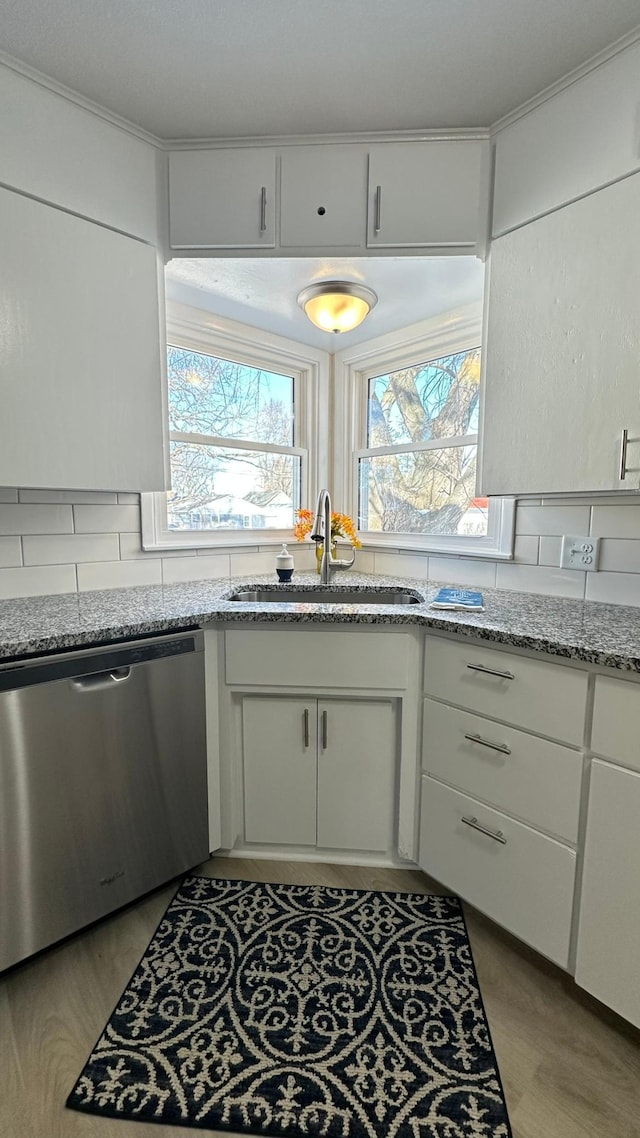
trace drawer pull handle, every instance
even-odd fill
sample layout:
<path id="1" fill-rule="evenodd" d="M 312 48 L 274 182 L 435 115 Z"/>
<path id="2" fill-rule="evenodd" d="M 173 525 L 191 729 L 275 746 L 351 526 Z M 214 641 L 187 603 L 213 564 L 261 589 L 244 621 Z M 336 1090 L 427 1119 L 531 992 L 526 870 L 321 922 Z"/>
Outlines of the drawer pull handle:
<path id="1" fill-rule="evenodd" d="M 480 664 L 467 663 L 466 667 L 471 670 L 484 674 L 498 677 L 503 679 L 514 680 L 515 678 L 514 673 L 492 669 Z"/>
<path id="2" fill-rule="evenodd" d="M 310 741 L 309 722 L 309 709 L 305 708 L 303 716 L 303 733 L 304 747 L 308 749 Z"/>
<path id="3" fill-rule="evenodd" d="M 484 739 L 478 734 L 465 733 L 464 738 L 469 741 L 483 746 L 505 755 L 511 755 L 511 749 L 506 745 L 492 742 Z"/>
<path id="4" fill-rule="evenodd" d="M 507 840 L 501 830 L 494 831 L 487 828 L 482 825 L 475 816 L 472 817 L 462 816 L 461 820 L 464 824 L 477 831 L 489 837 L 503 845 L 507 845 Z"/>
<path id="5" fill-rule="evenodd" d="M 328 746 L 328 714 L 326 710 L 322 712 L 322 747 L 325 751 Z"/>

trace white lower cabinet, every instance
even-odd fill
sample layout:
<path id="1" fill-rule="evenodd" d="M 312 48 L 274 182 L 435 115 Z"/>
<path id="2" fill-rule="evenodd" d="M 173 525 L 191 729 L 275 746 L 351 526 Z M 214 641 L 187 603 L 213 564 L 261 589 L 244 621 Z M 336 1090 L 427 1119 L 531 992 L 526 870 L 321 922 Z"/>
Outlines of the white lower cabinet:
<path id="1" fill-rule="evenodd" d="M 422 781 L 421 823 L 419 864 L 424 871 L 460 895 L 474 906 L 565 969 L 568 963 L 576 856 L 573 850 L 535 830 L 425 775 Z"/>
<path id="2" fill-rule="evenodd" d="M 638 979 L 640 955 L 640 842 L 638 836 L 640 817 L 640 773 L 596 759 L 592 763 L 577 948 L 576 982 L 626 1019 L 640 1028 L 640 985 Z"/>
<path id="3" fill-rule="evenodd" d="M 393 847 L 396 761 L 396 714 L 393 700 L 331 698 L 319 700 L 302 696 L 246 695 L 242 696 L 242 732 L 244 791 L 244 836 L 246 842 L 315 846 L 332 849 L 388 852 Z"/>

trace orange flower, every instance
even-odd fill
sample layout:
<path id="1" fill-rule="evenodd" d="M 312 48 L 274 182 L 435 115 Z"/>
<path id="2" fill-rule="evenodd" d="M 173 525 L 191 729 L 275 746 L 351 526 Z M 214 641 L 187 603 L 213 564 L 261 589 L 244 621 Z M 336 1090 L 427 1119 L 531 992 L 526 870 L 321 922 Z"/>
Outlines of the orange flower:
<path id="1" fill-rule="evenodd" d="M 331 538 L 344 537 L 348 538 L 354 548 L 361 548 L 362 544 L 357 537 L 353 520 L 347 515 L 331 511 Z M 303 541 L 311 532 L 314 520 L 314 515 L 311 510 L 299 509 L 295 512 L 298 520 L 294 528 L 294 536 L 297 541 Z"/>

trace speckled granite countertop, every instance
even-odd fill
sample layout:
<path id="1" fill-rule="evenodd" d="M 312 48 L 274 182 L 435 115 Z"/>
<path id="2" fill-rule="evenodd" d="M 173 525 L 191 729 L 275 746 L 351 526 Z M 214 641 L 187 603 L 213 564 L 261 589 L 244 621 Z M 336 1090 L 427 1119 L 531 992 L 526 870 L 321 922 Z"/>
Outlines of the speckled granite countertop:
<path id="1" fill-rule="evenodd" d="M 229 596 L 240 589 L 271 587 L 286 591 L 270 576 L 223 579 L 8 600 L 0 602 L 0 661 L 190 627 L 213 621 L 253 622 L 344 623 L 375 625 L 416 625 L 473 637 L 627 671 L 640 672 L 640 608 L 595 603 L 502 590 L 484 589 L 485 612 L 469 613 L 431 610 L 428 603 L 442 583 L 412 579 L 350 573 L 333 577 L 332 589 L 382 589 L 397 585 L 412 590 L 423 599 L 423 604 L 376 607 L 349 604 L 347 594 L 344 605 L 307 603 L 257 604 L 230 603 Z M 312 573 L 297 574 L 291 586 L 297 590 L 318 587 L 318 577 Z"/>

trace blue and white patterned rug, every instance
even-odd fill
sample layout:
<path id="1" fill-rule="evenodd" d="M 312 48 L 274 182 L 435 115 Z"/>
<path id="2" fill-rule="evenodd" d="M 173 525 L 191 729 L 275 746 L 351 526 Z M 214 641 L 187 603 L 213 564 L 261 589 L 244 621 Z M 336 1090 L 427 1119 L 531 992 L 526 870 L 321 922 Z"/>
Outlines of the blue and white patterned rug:
<path id="1" fill-rule="evenodd" d="M 112 1117 L 272 1136 L 321 1138 L 509 1138 L 511 1131 L 459 900 L 449 897 L 189 878 L 180 887 L 67 1101 L 71 1108 Z"/>

